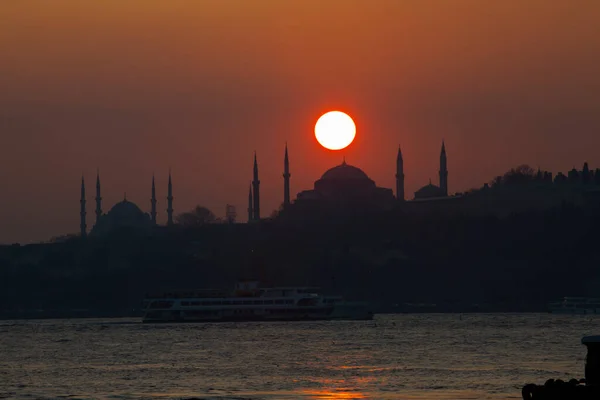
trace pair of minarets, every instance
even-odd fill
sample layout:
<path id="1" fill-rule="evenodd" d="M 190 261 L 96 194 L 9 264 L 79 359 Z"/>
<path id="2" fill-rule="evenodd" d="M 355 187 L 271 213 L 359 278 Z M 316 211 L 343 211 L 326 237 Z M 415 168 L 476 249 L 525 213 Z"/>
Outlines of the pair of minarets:
<path id="1" fill-rule="evenodd" d="M 84 178 L 82 175 L 81 186 L 80 213 L 80 230 L 82 238 L 87 236 L 86 209 L 86 204 L 85 183 Z M 171 173 L 169 170 L 167 205 L 167 225 L 173 225 L 173 197 Z M 95 213 L 96 217 L 96 224 L 98 223 L 103 214 L 102 208 L 101 185 L 98 171 L 96 182 L 96 195 L 95 199 L 96 205 Z M 151 198 L 151 210 L 150 215 L 153 226 L 157 224 L 157 205 L 155 179 L 153 175 L 152 179 Z"/>
<path id="2" fill-rule="evenodd" d="M 448 196 L 448 186 L 447 177 L 448 179 L 447 160 L 444 140 L 442 143 L 440 158 L 439 183 L 439 186 L 444 196 Z M 397 199 L 401 201 L 405 200 L 404 184 L 403 161 L 400 145 L 398 149 L 397 160 L 396 183 L 396 195 Z"/>
<path id="3" fill-rule="evenodd" d="M 171 171 L 169 171 L 168 183 L 167 204 L 167 225 L 170 226 L 174 225 L 173 218 L 173 198 L 174 200 L 173 193 L 172 184 Z M 152 224 L 155 225 L 157 224 L 157 214 L 156 207 L 157 203 L 156 196 L 155 179 L 153 175 L 152 180 L 151 203 L 151 213 L 150 213 Z"/>
<path id="4" fill-rule="evenodd" d="M 256 151 L 254 155 L 253 178 L 249 189 L 248 202 L 248 221 L 251 222 L 260 220 L 260 181 L 258 175 L 258 167 Z M 289 165 L 289 160 L 287 142 L 285 146 L 284 163 L 284 171 L 283 176 L 284 180 L 284 184 L 283 207 L 286 208 L 290 203 L 290 179 L 291 175 Z"/>

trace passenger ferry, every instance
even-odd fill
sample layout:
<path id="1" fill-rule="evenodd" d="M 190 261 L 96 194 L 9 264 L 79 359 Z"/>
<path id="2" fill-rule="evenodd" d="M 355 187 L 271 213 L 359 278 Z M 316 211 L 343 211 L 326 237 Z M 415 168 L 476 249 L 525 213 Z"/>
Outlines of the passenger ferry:
<path id="1" fill-rule="evenodd" d="M 284 287 L 262 288 L 257 281 L 245 281 L 237 283 L 233 292 L 209 289 L 166 293 L 157 295 L 148 295 L 144 301 L 144 310 L 143 323 L 172 322 L 215 322 L 238 321 L 293 321 L 332 320 L 370 320 L 374 317 L 366 302 L 345 302 L 341 296 L 328 296 L 319 294 L 317 288 L 301 287 Z"/>
<path id="2" fill-rule="evenodd" d="M 600 314 L 600 299 L 596 298 L 578 297 L 564 297 L 561 301 L 550 303 L 548 307 L 550 313 L 557 314 Z"/>

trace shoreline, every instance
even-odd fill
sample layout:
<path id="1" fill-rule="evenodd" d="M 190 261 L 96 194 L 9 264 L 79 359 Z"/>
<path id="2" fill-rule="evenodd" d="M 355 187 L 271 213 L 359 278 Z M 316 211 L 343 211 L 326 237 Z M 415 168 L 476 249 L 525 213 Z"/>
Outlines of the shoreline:
<path id="1" fill-rule="evenodd" d="M 139 318 L 141 322 L 143 314 L 139 313 L 100 312 L 75 312 L 66 310 L 64 311 L 36 311 L 14 312 L 0 312 L 0 321 L 17 320 L 39 320 L 62 319 L 90 319 L 105 318 L 109 319 L 118 318 L 128 318 L 132 319 Z M 421 314 L 550 314 L 547 310 L 474 310 L 452 311 L 414 311 L 404 311 L 376 312 L 375 315 Z M 585 314 L 572 314 L 584 316 Z M 596 314 L 586 314 L 590 316 Z M 566 315 L 564 314 L 555 314 L 558 315 Z"/>

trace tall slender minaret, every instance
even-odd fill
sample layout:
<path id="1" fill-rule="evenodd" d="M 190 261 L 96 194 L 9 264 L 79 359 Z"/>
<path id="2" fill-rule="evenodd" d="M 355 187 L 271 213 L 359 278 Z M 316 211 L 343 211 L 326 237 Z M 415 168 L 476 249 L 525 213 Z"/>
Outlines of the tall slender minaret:
<path id="1" fill-rule="evenodd" d="M 248 222 L 252 222 L 253 220 L 253 199 L 252 186 L 251 184 L 249 188 L 248 203 Z"/>
<path id="2" fill-rule="evenodd" d="M 401 201 L 405 201 L 404 186 L 403 161 L 400 145 L 398 148 L 397 159 L 396 182 L 396 194 L 397 200 Z"/>
<path id="3" fill-rule="evenodd" d="M 154 174 L 152 178 L 151 197 L 151 220 L 153 225 L 156 225 L 157 221 L 157 211 L 156 207 L 157 203 L 156 196 L 155 183 L 155 179 Z"/>
<path id="4" fill-rule="evenodd" d="M 96 222 L 95 222 L 97 225 L 102 215 L 102 206 L 101 187 L 99 174 L 99 170 L 97 170 L 96 191 L 96 198 L 95 196 L 96 206 L 95 212 L 96 218 Z"/>
<path id="5" fill-rule="evenodd" d="M 167 206 L 167 225 L 171 226 L 172 224 L 173 226 L 173 202 L 172 185 L 171 172 L 169 169 L 168 187 Z"/>
<path id="6" fill-rule="evenodd" d="M 448 196 L 448 184 L 447 177 L 448 179 L 447 160 L 444 140 L 442 141 L 442 145 L 440 157 L 440 161 L 439 180 L 440 188 L 445 196 Z"/>
<path id="7" fill-rule="evenodd" d="M 253 190 L 253 220 L 258 221 L 260 220 L 260 181 L 258 177 L 258 167 L 256 153 L 255 151 L 254 158 L 253 180 L 252 184 Z"/>
<path id="8" fill-rule="evenodd" d="M 289 206 L 290 202 L 290 179 L 291 175 L 289 171 L 289 163 L 287 143 L 286 141 L 285 151 L 284 162 L 284 171 L 283 175 L 284 181 L 284 199 L 283 203 L 284 207 L 285 207 Z"/>
<path id="9" fill-rule="evenodd" d="M 83 238 L 87 236 L 86 212 L 86 204 L 85 185 L 84 178 L 82 175 L 81 186 L 80 211 L 80 229 L 81 237 Z"/>

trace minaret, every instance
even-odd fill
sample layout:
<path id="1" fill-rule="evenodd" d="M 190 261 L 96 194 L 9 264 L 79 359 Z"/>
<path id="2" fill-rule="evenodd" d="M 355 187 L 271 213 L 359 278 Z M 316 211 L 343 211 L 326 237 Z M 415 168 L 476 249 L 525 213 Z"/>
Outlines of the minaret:
<path id="1" fill-rule="evenodd" d="M 87 236 L 86 213 L 86 204 L 85 187 L 84 178 L 82 175 L 81 186 L 80 211 L 80 227 L 81 237 L 84 238 Z"/>
<path id="2" fill-rule="evenodd" d="M 155 179 L 154 174 L 152 178 L 151 197 L 151 220 L 153 225 L 156 225 L 157 221 L 157 212 L 156 207 L 157 203 L 156 196 L 155 183 Z"/>
<path id="3" fill-rule="evenodd" d="M 258 221 L 260 220 L 260 191 L 259 187 L 260 185 L 260 181 L 258 177 L 258 167 L 256 153 L 255 151 L 254 158 L 253 180 L 252 184 L 253 190 L 253 220 Z"/>
<path id="4" fill-rule="evenodd" d="M 249 188 L 248 203 L 248 222 L 252 222 L 253 220 L 253 201 L 252 186 L 251 184 Z"/>
<path id="5" fill-rule="evenodd" d="M 96 208 L 95 212 L 96 218 L 96 223 L 97 225 L 102 215 L 102 206 L 101 187 L 99 175 L 99 170 L 97 171 L 96 190 L 96 195 L 95 199 L 96 203 Z"/>
<path id="6" fill-rule="evenodd" d="M 404 186 L 403 161 L 400 145 L 398 148 L 397 160 L 396 181 L 396 194 L 397 200 L 401 201 L 405 201 Z"/>
<path id="7" fill-rule="evenodd" d="M 291 175 L 289 171 L 289 160 L 288 155 L 287 142 L 285 147 L 284 166 L 284 171 L 283 175 L 284 181 L 284 199 L 283 203 L 284 207 L 285 207 L 289 206 L 290 202 L 290 179 Z"/>
<path id="8" fill-rule="evenodd" d="M 445 144 L 443 140 L 441 150 L 440 159 L 440 163 L 439 178 L 440 188 L 445 196 L 448 196 L 448 186 L 447 177 L 448 179 L 447 162 Z"/>
<path id="9" fill-rule="evenodd" d="M 169 226 L 173 225 L 173 203 L 172 186 L 171 171 L 169 171 L 168 187 L 167 206 L 168 204 L 167 213 L 167 225 L 170 225 Z"/>

